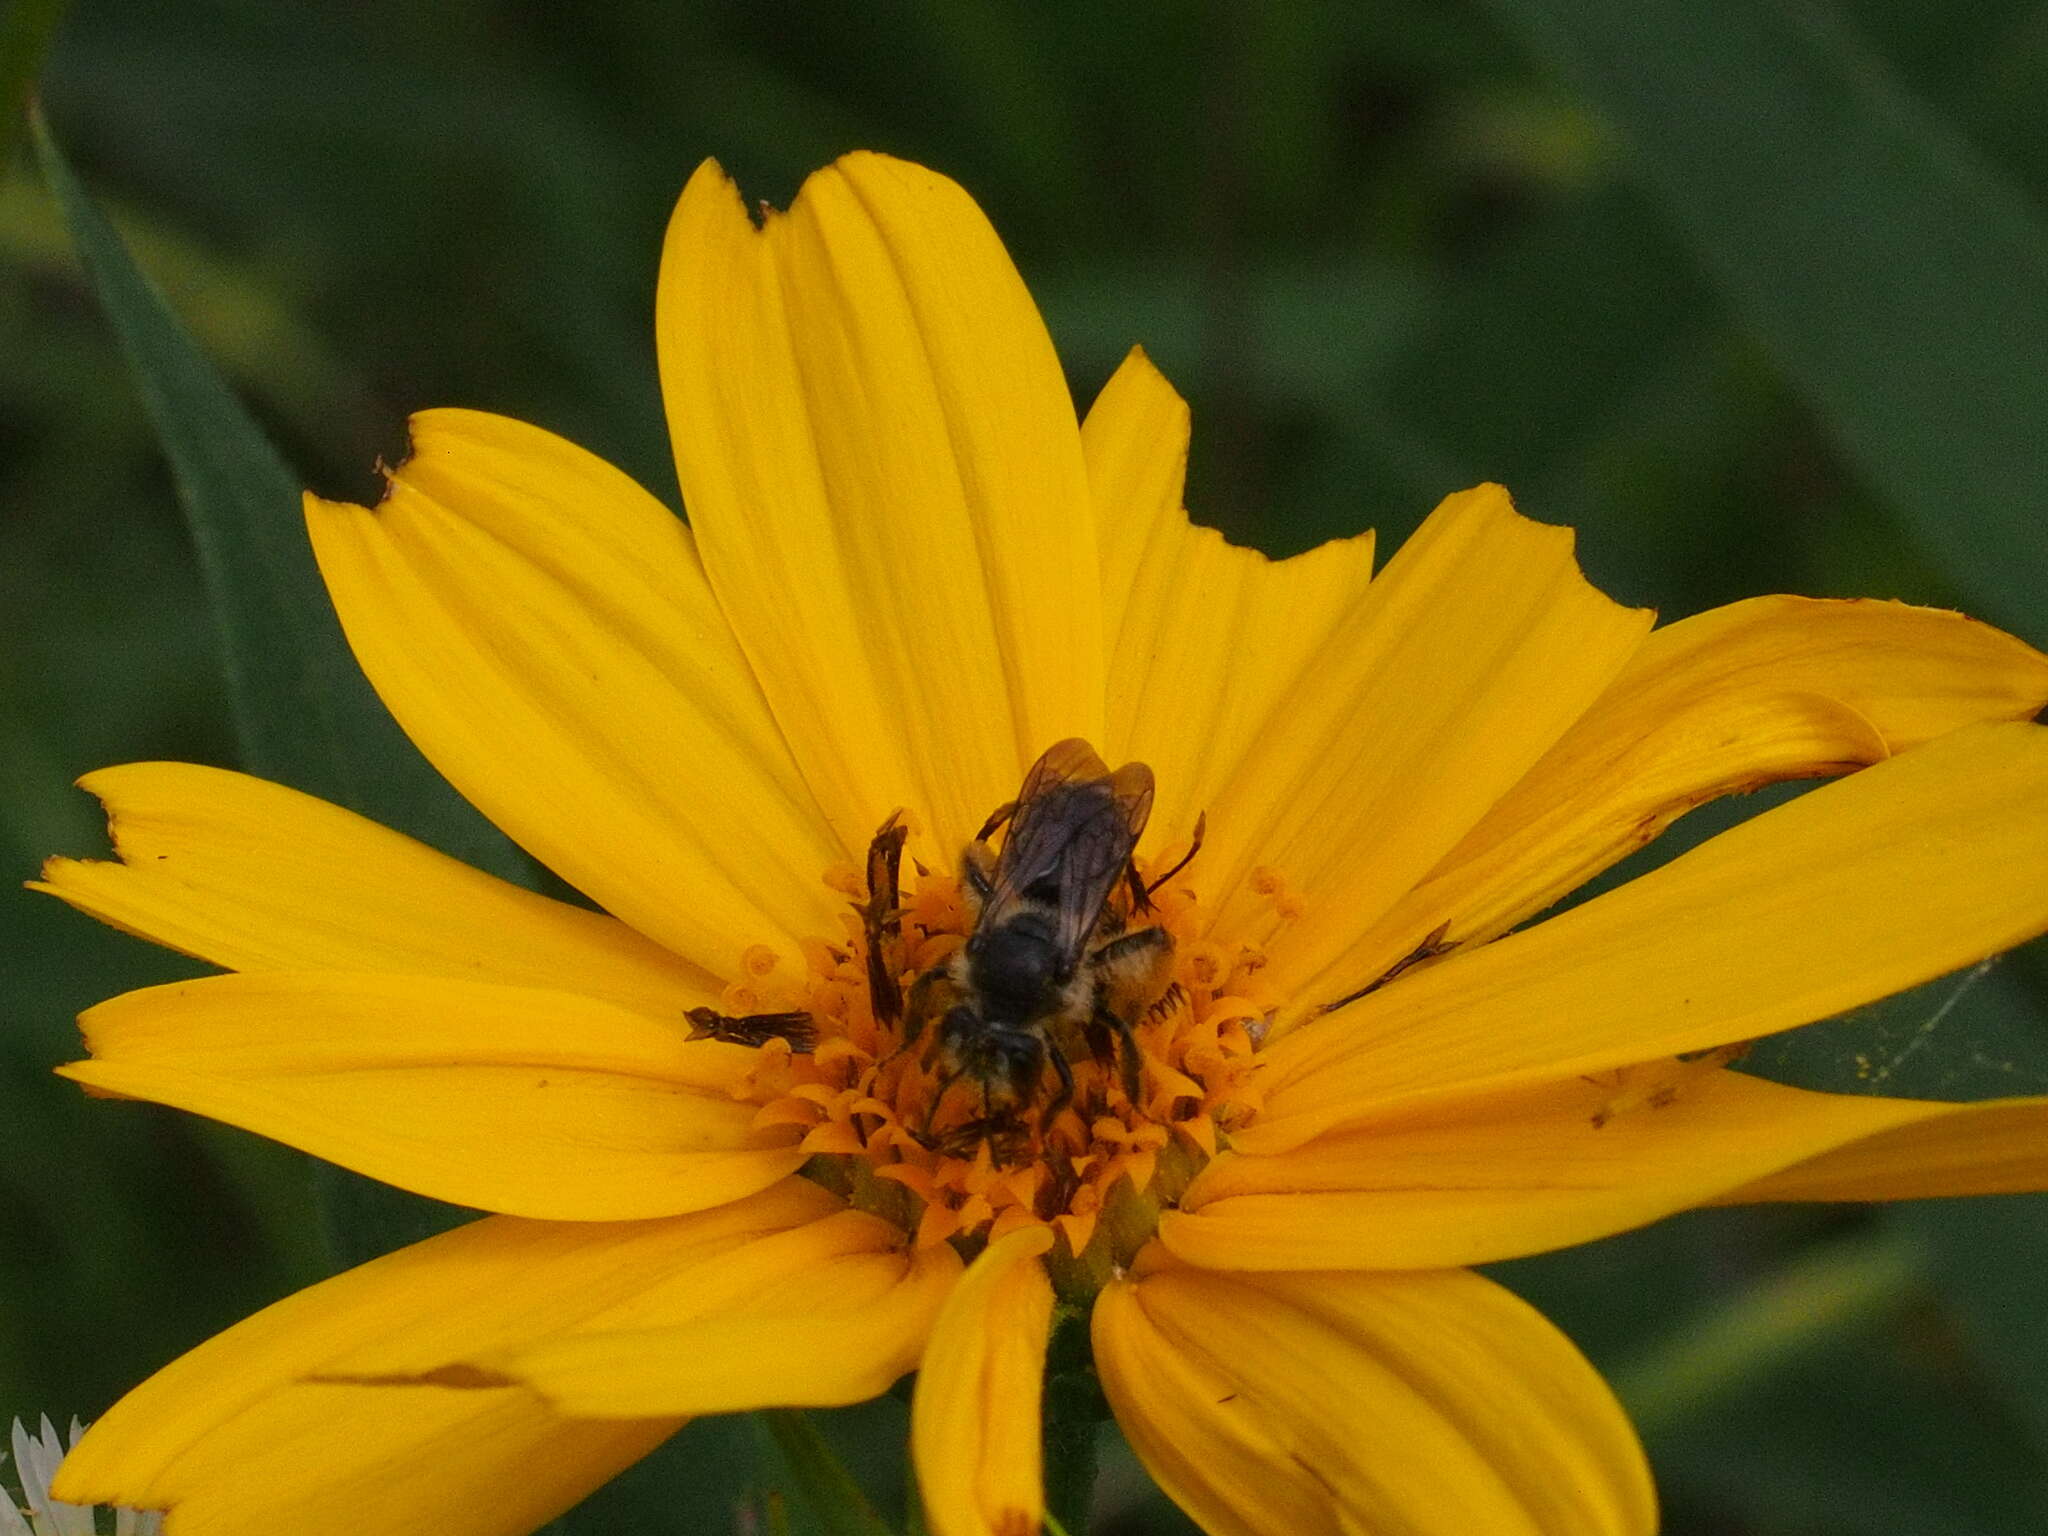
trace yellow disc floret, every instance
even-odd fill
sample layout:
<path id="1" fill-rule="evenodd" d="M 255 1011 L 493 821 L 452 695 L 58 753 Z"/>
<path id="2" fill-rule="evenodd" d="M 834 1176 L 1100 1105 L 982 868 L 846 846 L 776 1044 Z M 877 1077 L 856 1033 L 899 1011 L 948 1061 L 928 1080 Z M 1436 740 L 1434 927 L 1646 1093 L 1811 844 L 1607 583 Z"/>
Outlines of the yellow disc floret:
<path id="1" fill-rule="evenodd" d="M 771 1036 L 761 1041 L 744 1092 L 760 1105 L 758 1125 L 801 1127 L 808 1175 L 900 1225 L 918 1246 L 948 1241 L 972 1249 L 1025 1225 L 1049 1225 L 1058 1234 L 1048 1265 L 1062 1290 L 1090 1292 L 1132 1256 L 1195 1172 L 1258 1107 L 1255 1049 L 1277 1002 L 1260 984 L 1266 954 L 1255 944 L 1211 941 L 1202 902 L 1186 876 L 1135 894 L 1171 866 L 1163 858 L 1139 867 L 1105 910 L 1104 926 L 1120 936 L 1157 928 L 1171 938 L 1170 976 L 1128 1030 L 1137 1052 L 1134 1075 L 1101 1037 L 1056 1027 L 1050 1043 L 1070 1066 L 1073 1092 L 1063 1093 L 1051 1070 L 1026 1092 L 997 1102 L 987 1084 L 949 1078 L 932 1047 L 931 1031 L 875 1005 L 870 944 L 884 943 L 881 969 L 905 996 L 939 975 L 972 932 L 976 905 L 957 875 L 913 867 L 884 939 L 866 917 L 869 895 L 855 870 L 828 870 L 826 883 L 855 899 L 841 935 L 805 940 L 799 969 L 757 945 L 747 951 L 722 1002 L 733 1015 L 808 1015 L 812 1039 Z M 1276 881 L 1275 904 L 1293 899 Z"/>

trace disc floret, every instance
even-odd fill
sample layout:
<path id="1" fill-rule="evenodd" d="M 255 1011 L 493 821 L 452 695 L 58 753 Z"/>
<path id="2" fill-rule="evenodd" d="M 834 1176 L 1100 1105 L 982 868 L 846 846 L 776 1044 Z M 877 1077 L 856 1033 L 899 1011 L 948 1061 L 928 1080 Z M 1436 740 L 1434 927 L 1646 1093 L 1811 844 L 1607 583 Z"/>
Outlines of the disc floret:
<path id="1" fill-rule="evenodd" d="M 758 1126 L 797 1126 L 813 1159 L 804 1172 L 902 1226 L 914 1243 L 978 1246 L 1026 1225 L 1050 1225 L 1058 1236 L 1048 1263 L 1065 1288 L 1092 1288 L 1129 1260 L 1194 1174 L 1257 1109 L 1255 1049 L 1277 1004 L 1262 983 L 1266 955 L 1258 943 L 1213 941 L 1203 901 L 1185 873 L 1152 890 L 1141 909 L 1128 889 L 1116 896 L 1112 919 L 1129 931 L 1156 925 L 1174 940 L 1171 981 L 1130 1030 L 1138 1050 L 1136 1098 L 1127 1093 L 1122 1065 L 1075 1040 L 1058 1041 L 1071 1065 L 1075 1092 L 1061 1104 L 1050 1078 L 996 1119 L 976 1084 L 944 1081 L 925 1040 L 908 1041 L 905 1023 L 874 1006 L 866 887 L 858 871 L 828 870 L 826 882 L 854 899 L 840 935 L 803 941 L 800 965 L 769 966 L 755 945 L 721 1005 L 734 1013 L 803 1012 L 812 1018 L 816 1044 L 808 1052 L 779 1037 L 761 1043 L 744 1091 L 760 1104 Z M 973 930 L 959 875 L 914 864 L 907 869 L 885 969 L 904 993 L 948 960 Z M 1140 885 L 1167 872 L 1174 860 L 1163 857 L 1136 865 Z"/>

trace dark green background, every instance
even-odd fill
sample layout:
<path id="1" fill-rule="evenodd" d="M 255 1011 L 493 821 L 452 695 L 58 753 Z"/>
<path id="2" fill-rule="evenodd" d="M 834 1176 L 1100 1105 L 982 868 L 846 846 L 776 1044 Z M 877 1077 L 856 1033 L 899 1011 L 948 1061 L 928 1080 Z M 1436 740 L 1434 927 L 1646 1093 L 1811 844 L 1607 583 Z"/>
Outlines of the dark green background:
<path id="1" fill-rule="evenodd" d="M 367 496 L 411 409 L 457 403 L 528 417 L 608 455 L 674 502 L 653 369 L 649 311 L 661 227 L 688 170 L 715 153 L 754 195 L 785 203 L 809 168 L 859 145 L 914 156 L 961 179 L 991 213 L 1037 294 L 1083 401 L 1139 341 L 1194 402 L 1193 514 L 1281 554 L 1374 524 L 1388 549 L 1449 489 L 1495 477 L 1536 517 L 1578 525 L 1587 569 L 1615 595 L 1677 616 L 1758 591 L 1885 595 L 1966 608 L 2048 644 L 2048 6 L 1495 0 L 1476 5 L 813 5 L 145 4 L 82 0 L 64 18 L 40 77 L 46 111 L 84 180 L 309 485 Z M 1713 1212 L 1504 1272 L 1573 1331 L 1639 1409 L 1677 1536 L 1973 1536 L 2048 1529 L 2048 1209 L 2021 1198 L 1898 1210 Z M 68 781 L 96 765 L 155 756 L 237 761 L 211 619 L 160 449 L 19 138 L 0 192 L 0 849 L 10 884 L 46 854 L 104 847 L 96 810 Z M 148 1370 L 330 1263 L 301 1159 L 150 1106 L 90 1104 L 46 1072 L 76 1050 L 70 1015 L 101 996 L 193 968 L 23 892 L 0 891 L 0 1413 L 92 1414 Z M 2030 953 L 1995 967 L 1953 1002 L 1954 981 L 1758 1052 L 1760 1070 L 1838 1088 L 1967 1097 L 2048 1089 L 2043 968 Z M 1103 1531 L 1174 1528 L 1114 1452 L 1098 1510 Z M 889 1405 L 833 1430 L 872 1474 L 901 1416 Z M 642 1475 L 652 1489 L 690 1469 L 675 1457 Z"/>

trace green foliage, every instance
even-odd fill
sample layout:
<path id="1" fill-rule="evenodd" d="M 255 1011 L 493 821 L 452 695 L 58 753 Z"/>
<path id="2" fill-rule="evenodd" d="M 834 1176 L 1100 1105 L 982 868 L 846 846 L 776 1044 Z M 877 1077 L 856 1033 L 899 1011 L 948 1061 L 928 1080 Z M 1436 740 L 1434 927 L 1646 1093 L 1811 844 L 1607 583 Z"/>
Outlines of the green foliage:
<path id="1" fill-rule="evenodd" d="M 4 172 L 10 161 L 27 102 L 45 54 L 68 5 L 68 0 L 17 0 L 0 15 L 0 172 Z"/>
<path id="2" fill-rule="evenodd" d="M 135 266 L 117 232 L 81 189 L 40 116 L 35 139 L 45 175 L 136 378 L 142 400 L 171 466 L 217 622 L 240 754 L 252 771 L 306 790 L 424 838 L 505 878 L 518 878 L 524 868 L 508 842 L 433 772 L 383 709 L 354 663 L 316 568 L 300 514 L 301 478 L 288 468 L 147 278 Z"/>
<path id="3" fill-rule="evenodd" d="M 1747 0 L 1702 7 L 1679 0 L 1495 0 L 1495 10 L 1614 122 L 1647 189 L 1699 264 L 1857 469 L 1984 615 L 2039 642 L 2048 570 L 2041 492 L 2048 483 L 2048 374 L 2048 225 L 2022 187 L 1899 82 L 1878 55 L 1817 8 Z"/>
<path id="4" fill-rule="evenodd" d="M 99 764 L 160 755 L 236 764 L 330 796 L 518 879 L 532 870 L 425 769 L 353 671 L 302 541 L 298 489 L 370 499 L 412 408 L 461 403 L 523 416 L 578 439 L 673 499 L 648 333 L 655 254 L 670 200 L 698 158 L 718 154 L 753 194 L 785 202 L 809 167 L 860 143 L 920 157 L 960 177 L 990 209 L 1044 307 L 1083 404 L 1129 346 L 1142 341 L 1195 405 L 1194 514 L 1278 553 L 1377 524 L 1389 549 L 1443 492 L 1502 478 L 1534 516 L 1577 525 L 1587 569 L 1616 595 L 1678 615 L 1760 590 L 1863 593 L 1959 606 L 2048 638 L 2046 135 L 2048 57 L 2038 4 L 1620 6 L 1612 0 L 1490 0 L 1489 6 L 962 7 L 907 0 L 854 9 L 708 3 L 508 8 L 487 3 L 156 7 L 78 0 L 39 82 L 93 197 L 45 149 L 52 202 L 19 173 L 0 186 L 0 845 L 19 878 L 44 854 L 100 848 L 97 815 L 65 782 Z M 1862 1213 L 1710 1211 L 1503 1272 L 1574 1332 L 1646 1415 L 1674 1536 L 2004 1536 L 2048 1517 L 2048 1343 L 2043 1342 L 2044 1201 L 2016 1198 Z M 0 891 L 0 1411 L 95 1412 L 144 1371 L 321 1270 L 302 1159 L 149 1107 L 87 1104 L 46 1072 L 74 1050 L 68 1016 L 105 994 L 196 970 L 21 891 Z M 1745 1067 L 1820 1088 L 1966 1098 L 2048 1090 L 2048 1021 L 2038 952 L 1758 1048 Z M 748 1422 L 703 1421 L 564 1522 L 563 1530 L 819 1531 L 794 1471 Z M 900 1401 L 785 1428 L 813 1472 L 826 1442 L 892 1522 L 903 1507 Z M 1096 1528 L 1125 1535 L 1182 1529 L 1112 1439 L 1103 1448 Z M 0 31 L 0 89 L 26 82 L 59 8 L 20 0 Z M 359 1253 L 446 1218 L 410 1201 L 340 1218 Z M 1757 808 L 1763 796 L 1690 817 L 1647 861 Z"/>
<path id="5" fill-rule="evenodd" d="M 236 737 L 249 768 L 421 836 L 500 874 L 518 875 L 522 865 L 510 845 L 433 773 L 378 703 L 352 659 L 324 591 L 300 520 L 298 482 L 128 254 L 118 235 L 81 189 L 40 116 L 33 125 L 42 168 L 120 341 L 171 467 L 219 627 Z M 347 1262 L 357 1262 L 447 1226 L 456 1214 L 339 1170 L 319 1170 L 333 1248 Z"/>
<path id="6" fill-rule="evenodd" d="M 826 1536 L 891 1536 L 891 1528 L 875 1513 L 864 1492 L 824 1438 L 810 1415 L 798 1410 L 773 1410 L 756 1416 L 780 1454 L 811 1515 L 817 1520 Z"/>

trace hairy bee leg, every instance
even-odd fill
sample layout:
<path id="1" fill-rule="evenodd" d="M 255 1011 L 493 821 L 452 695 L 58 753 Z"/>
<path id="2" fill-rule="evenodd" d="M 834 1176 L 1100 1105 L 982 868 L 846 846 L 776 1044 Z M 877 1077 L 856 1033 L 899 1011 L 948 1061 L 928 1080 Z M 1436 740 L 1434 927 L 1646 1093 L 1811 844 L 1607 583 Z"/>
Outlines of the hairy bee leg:
<path id="1" fill-rule="evenodd" d="M 1445 954 L 1458 947 L 1459 941 L 1446 941 L 1451 924 L 1448 919 L 1426 936 L 1416 948 L 1393 964 L 1386 972 L 1364 986 L 1318 1007 L 1312 1016 L 1319 1017 L 1346 1006 L 1382 988 L 1416 966 Z"/>
<path id="2" fill-rule="evenodd" d="M 1098 972 L 1115 971 L 1119 980 L 1135 966 L 1151 967 L 1170 958 L 1173 950 L 1173 938 L 1165 928 L 1147 927 L 1124 934 L 1102 945 L 1092 952 L 1091 961 Z"/>
<path id="3" fill-rule="evenodd" d="M 1092 1022 L 1095 1029 L 1113 1031 L 1118 1042 L 1120 1070 L 1127 1097 L 1135 1104 L 1141 1092 L 1140 1055 L 1130 1016 L 1141 1015 L 1170 986 L 1174 941 L 1165 928 L 1139 929 L 1107 942 L 1094 951 L 1089 961 L 1100 988 L 1110 998 L 1096 997 Z"/>
<path id="4" fill-rule="evenodd" d="M 776 1038 L 786 1040 L 795 1054 L 809 1054 L 816 1042 L 815 1024 L 811 1013 L 799 1011 L 731 1016 L 706 1007 L 687 1009 L 684 1016 L 691 1027 L 685 1042 L 710 1039 L 757 1048 Z"/>
<path id="5" fill-rule="evenodd" d="M 903 813 L 899 808 L 887 818 L 872 838 L 866 860 L 867 900 L 860 910 L 867 946 L 866 965 L 871 1007 L 878 1024 L 893 1025 L 902 1018 L 904 999 L 891 958 L 901 937 L 900 867 L 907 831 L 901 820 Z"/>
<path id="6" fill-rule="evenodd" d="M 930 1146 L 933 1126 L 947 1093 L 961 1077 L 961 1071 L 957 1068 L 945 1073 L 939 1080 L 932 1097 L 926 1106 L 922 1125 L 919 1129 L 918 1138 L 923 1145 Z"/>
<path id="7" fill-rule="evenodd" d="M 897 1054 L 915 1044 L 922 1033 L 925 1024 L 931 1013 L 931 994 L 938 984 L 948 979 L 948 962 L 943 962 L 924 972 L 912 983 L 901 1018 L 902 1034 Z"/>
<path id="8" fill-rule="evenodd" d="M 1136 1005 L 1129 1011 L 1141 1011 L 1162 993 L 1169 980 L 1175 941 L 1164 928 L 1150 927 L 1127 933 L 1106 942 L 1092 952 L 1089 963 L 1099 983 L 1109 988 L 1122 1001 Z"/>
<path id="9" fill-rule="evenodd" d="M 1060 1081 L 1060 1087 L 1048 1102 L 1040 1121 L 1041 1129 L 1048 1127 L 1057 1116 L 1072 1103 L 1075 1093 L 1075 1081 L 1064 1053 L 1055 1042 L 1046 1041 L 1045 1054 Z"/>
<path id="10" fill-rule="evenodd" d="M 1142 1090 L 1141 1073 L 1141 1056 L 1133 1025 L 1121 1015 L 1097 1003 L 1091 1023 L 1097 1028 L 1113 1031 L 1116 1042 L 1120 1077 L 1127 1099 L 1134 1105 L 1139 1103 Z"/>

